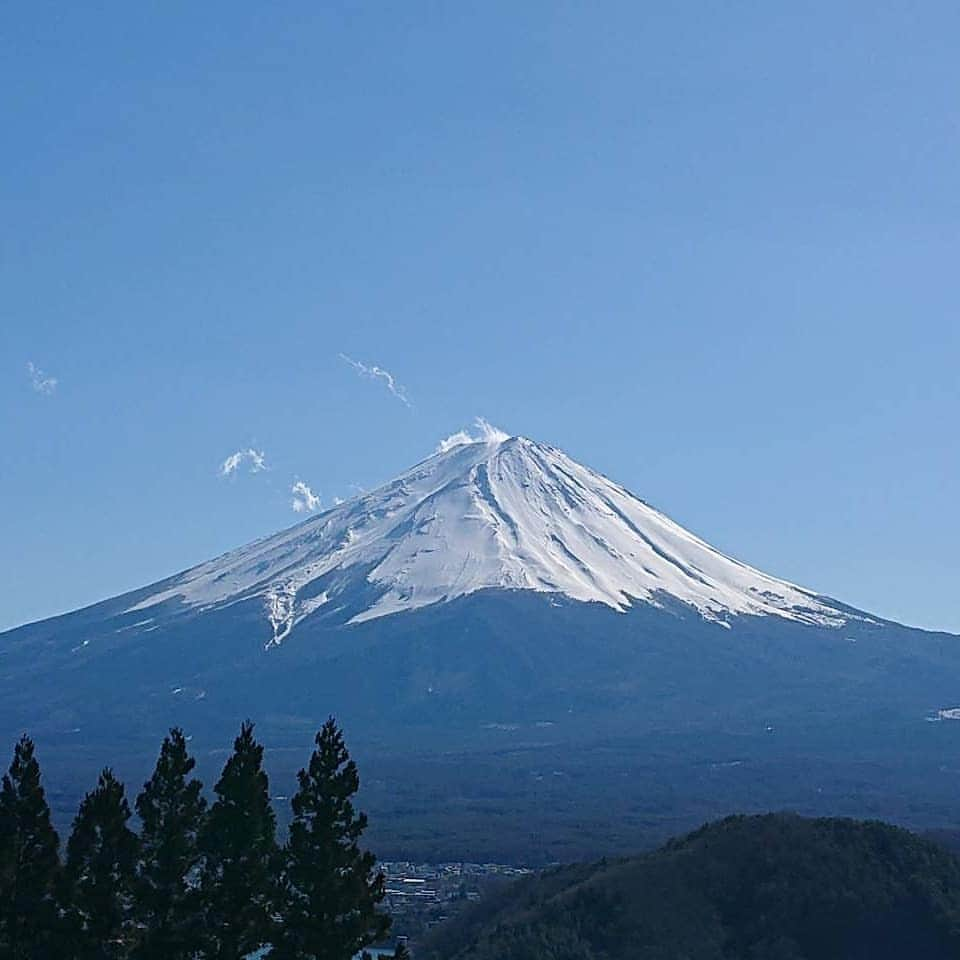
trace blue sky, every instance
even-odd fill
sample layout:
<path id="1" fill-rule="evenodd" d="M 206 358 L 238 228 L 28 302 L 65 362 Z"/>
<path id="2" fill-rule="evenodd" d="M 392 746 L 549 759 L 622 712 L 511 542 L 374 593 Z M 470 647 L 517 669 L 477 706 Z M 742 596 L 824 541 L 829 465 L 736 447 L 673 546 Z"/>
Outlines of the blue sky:
<path id="1" fill-rule="evenodd" d="M 281 3 L 37 3 L 8 8 L 0 43 L 4 145 L 0 206 L 0 628 L 39 618 L 139 586 L 295 521 L 290 488 L 299 478 L 326 504 L 396 475 L 479 414 L 509 431 L 553 443 L 624 484 L 708 540 L 743 560 L 885 616 L 959 632 L 960 209 L 959 8 L 955 3 Z M 340 357 L 390 371 L 409 403 Z M 263 453 L 262 471 L 248 457 L 226 478 L 219 468 L 233 452 Z"/>

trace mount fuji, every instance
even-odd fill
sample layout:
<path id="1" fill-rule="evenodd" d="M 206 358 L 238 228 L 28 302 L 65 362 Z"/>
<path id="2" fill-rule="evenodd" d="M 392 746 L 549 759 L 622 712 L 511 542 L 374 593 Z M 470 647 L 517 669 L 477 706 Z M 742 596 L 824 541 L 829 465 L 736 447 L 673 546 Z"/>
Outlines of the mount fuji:
<path id="1" fill-rule="evenodd" d="M 810 624 L 842 626 L 852 614 L 805 590 L 766 575 L 721 554 L 618 485 L 579 464 L 555 448 L 488 429 L 479 440 L 456 436 L 437 453 L 385 486 L 280 533 L 193 568 L 150 591 L 125 611 L 168 615 L 225 608 L 242 601 L 259 599 L 270 631 L 265 648 L 285 642 L 297 625 L 322 612 L 341 622 L 355 624 L 456 599 L 483 590 L 526 590 L 554 594 L 623 611 L 640 602 L 662 607 L 664 601 L 681 601 L 707 620 L 725 624 L 738 615 L 773 616 Z M 142 628 L 157 629 L 154 616 L 140 621 Z"/>
<path id="2" fill-rule="evenodd" d="M 574 749 L 583 754 L 575 769 L 592 779 L 609 759 L 610 744 L 647 764 L 651 784 L 687 782 L 701 767 L 738 772 L 745 797 L 756 800 L 759 781 L 767 785 L 769 802 L 836 811 L 848 771 L 869 779 L 881 813 L 912 777 L 922 784 L 930 806 L 920 818 L 933 823 L 949 818 L 942 755 L 958 739 L 952 711 L 960 704 L 960 638 L 903 627 L 760 571 L 719 552 L 622 487 L 550 446 L 483 426 L 478 437 L 459 433 L 399 478 L 294 526 L 144 588 L 77 611 L 0 634 L 0 731 L 9 741 L 28 728 L 73 783 L 120 750 L 124 767 L 139 777 L 166 728 L 177 722 L 195 736 L 199 752 L 217 753 L 242 718 L 252 716 L 278 757 L 294 752 L 329 713 L 335 712 L 371 765 L 386 809 L 396 799 L 388 772 L 402 760 L 406 799 L 414 804 L 455 775 L 468 798 L 499 780 L 493 769 L 502 759 L 519 795 L 544 779 L 539 767 Z M 812 794 L 791 774 L 770 774 L 789 762 L 819 769 L 820 794 Z M 717 813 L 725 783 L 694 788 L 696 810 Z M 603 744 L 607 761 L 592 755 L 589 745 Z"/>

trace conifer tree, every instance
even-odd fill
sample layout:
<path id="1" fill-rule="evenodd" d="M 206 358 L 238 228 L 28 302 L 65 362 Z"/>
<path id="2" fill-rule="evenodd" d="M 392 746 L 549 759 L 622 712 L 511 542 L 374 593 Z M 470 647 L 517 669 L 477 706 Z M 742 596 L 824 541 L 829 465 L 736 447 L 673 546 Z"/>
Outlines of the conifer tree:
<path id="1" fill-rule="evenodd" d="M 210 960 L 238 960 L 270 941 L 272 932 L 272 907 L 275 897 L 275 816 L 270 804 L 267 775 L 262 767 L 263 747 L 254 740 L 252 723 L 246 721 L 234 743 L 234 749 L 214 789 L 217 798 L 209 810 L 200 840 L 203 861 L 200 877 L 200 884 L 206 939 L 202 955 Z"/>
<path id="2" fill-rule="evenodd" d="M 366 815 L 355 812 L 351 799 L 360 787 L 356 764 L 349 757 L 343 736 L 334 719 L 330 718 L 316 735 L 316 747 L 306 768 L 298 773 L 299 788 L 291 803 L 294 816 L 282 857 L 281 906 L 283 921 L 277 932 L 276 960 L 348 960 L 367 946 L 380 940 L 389 929 L 389 918 L 376 909 L 386 894 L 383 873 L 374 874 L 375 856 L 360 849 L 359 842 L 367 823 Z"/>
<path id="3" fill-rule="evenodd" d="M 16 745 L 12 762 L 0 788 L 0 956 L 14 960 L 45 960 L 57 956 L 56 932 L 58 925 L 58 911 L 55 895 L 60 864 L 58 855 L 59 839 L 52 825 L 32 741 L 25 734 Z"/>
<path id="4" fill-rule="evenodd" d="M 101 774 L 96 788 L 87 794 L 81 804 L 68 842 L 65 869 L 65 889 L 68 897 L 67 912 L 68 930 L 74 957 L 78 960 L 107 960 L 129 956 L 133 937 L 133 891 L 138 850 L 138 839 L 127 825 L 132 815 L 121 784 L 107 767 Z"/>
<path id="5" fill-rule="evenodd" d="M 134 955 L 138 960 L 190 960 L 202 945 L 202 924 L 199 912 L 199 897 L 193 881 L 200 857 L 198 839 L 206 806 L 200 781 L 189 777 L 197 762 L 188 755 L 186 740 L 180 728 L 173 728 L 163 742 L 155 769 L 136 800 L 136 811 L 141 821 L 140 852 L 136 881 L 136 914 L 141 936 Z"/>

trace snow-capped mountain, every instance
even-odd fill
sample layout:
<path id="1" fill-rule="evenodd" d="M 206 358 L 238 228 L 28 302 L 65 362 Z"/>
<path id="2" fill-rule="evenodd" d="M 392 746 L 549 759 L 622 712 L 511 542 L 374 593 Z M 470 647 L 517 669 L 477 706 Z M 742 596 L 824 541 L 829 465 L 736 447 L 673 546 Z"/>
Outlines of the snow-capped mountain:
<path id="1" fill-rule="evenodd" d="M 209 783 L 240 720 L 255 719 L 281 779 L 290 782 L 316 729 L 332 712 L 364 753 L 363 767 L 385 824 L 396 809 L 426 836 L 436 835 L 438 806 L 454 811 L 452 828 L 481 816 L 479 832 L 497 836 L 510 809 L 539 817 L 547 780 L 558 786 L 549 799 L 579 831 L 586 811 L 604 821 L 611 797 L 627 802 L 623 822 L 636 818 L 628 776 L 647 763 L 646 789 L 695 818 L 754 805 L 863 813 L 841 803 L 867 789 L 879 800 L 869 811 L 896 816 L 905 777 L 925 796 L 955 796 L 955 783 L 945 779 L 960 739 L 960 638 L 902 627 L 758 571 L 719 552 L 617 484 L 545 444 L 484 428 L 476 438 L 460 433 L 396 480 L 283 531 L 164 580 L 80 610 L 0 634 L 0 739 L 10 743 L 25 729 L 35 736 L 52 779 L 86 785 L 104 762 L 114 763 L 129 782 L 143 782 L 163 733 L 175 723 L 189 732 Z"/>
<path id="2" fill-rule="evenodd" d="M 300 622 L 323 608 L 337 612 L 362 584 L 368 600 L 348 618 L 353 624 L 450 600 L 486 589 L 525 590 L 561 594 L 578 601 L 602 603 L 621 612 L 636 603 L 660 605 L 668 598 L 694 607 L 705 619 L 724 622 L 737 615 L 773 616 L 810 624 L 841 626 L 852 616 L 814 594 L 727 557 L 615 483 L 549 446 L 487 428 L 477 440 L 463 434 L 444 444 L 437 453 L 381 488 L 338 506 L 289 529 L 189 570 L 139 599 L 129 610 L 144 613 L 169 600 L 202 610 L 259 597 L 273 634 L 267 645 L 280 644 Z"/>

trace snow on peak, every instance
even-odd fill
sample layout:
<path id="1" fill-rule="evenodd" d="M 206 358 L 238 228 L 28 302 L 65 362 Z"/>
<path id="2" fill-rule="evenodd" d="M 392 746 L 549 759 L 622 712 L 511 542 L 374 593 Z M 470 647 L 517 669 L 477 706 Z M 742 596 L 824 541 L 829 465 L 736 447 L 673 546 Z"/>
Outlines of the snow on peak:
<path id="1" fill-rule="evenodd" d="M 672 600 L 691 606 L 707 619 L 721 623 L 736 615 L 775 616 L 806 623 L 839 626 L 852 617 L 811 592 L 765 574 L 720 553 L 618 485 L 551 447 L 505 433 L 478 419 L 476 436 L 463 431 L 446 439 L 433 455 L 390 483 L 319 514 L 294 527 L 187 571 L 133 607 L 142 610 L 175 598 L 190 606 L 211 607 L 259 597 L 274 635 L 270 645 L 282 642 L 299 621 L 325 607 L 340 608 L 362 596 L 361 609 L 350 622 L 360 622 L 453 599 L 484 589 L 519 589 L 563 594 L 576 600 L 598 602 L 623 612 L 638 601 L 660 606 Z"/>

